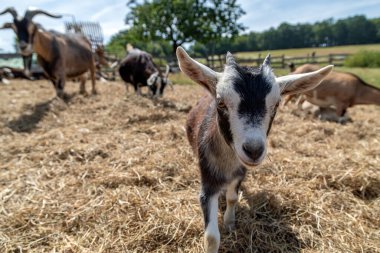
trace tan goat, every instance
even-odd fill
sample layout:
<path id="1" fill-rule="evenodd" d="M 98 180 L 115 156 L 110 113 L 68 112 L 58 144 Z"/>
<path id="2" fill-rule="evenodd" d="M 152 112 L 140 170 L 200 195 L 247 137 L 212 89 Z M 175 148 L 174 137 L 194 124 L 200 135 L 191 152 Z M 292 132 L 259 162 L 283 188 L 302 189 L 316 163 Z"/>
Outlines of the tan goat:
<path id="1" fill-rule="evenodd" d="M 380 89 L 370 85 L 357 76 L 351 73 L 335 71 L 333 71 L 324 79 L 321 84 L 314 89 L 306 92 L 299 102 L 304 102 L 305 100 L 312 104 L 316 105 L 322 108 L 334 107 L 338 117 L 342 117 L 345 115 L 347 108 L 361 104 L 375 104 L 380 105 Z M 308 73 L 320 69 L 319 65 L 305 64 L 295 69 L 291 69 L 292 74 Z M 294 95 L 287 98 L 284 104 L 290 101 L 294 97 Z"/>

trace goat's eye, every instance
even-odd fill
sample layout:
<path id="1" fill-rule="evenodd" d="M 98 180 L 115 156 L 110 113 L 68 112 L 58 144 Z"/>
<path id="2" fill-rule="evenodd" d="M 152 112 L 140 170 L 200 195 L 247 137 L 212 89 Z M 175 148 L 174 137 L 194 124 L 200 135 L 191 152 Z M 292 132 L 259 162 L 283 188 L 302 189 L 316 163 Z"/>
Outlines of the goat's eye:
<path id="1" fill-rule="evenodd" d="M 218 108 L 224 110 L 228 109 L 227 108 L 227 107 L 223 100 L 219 100 L 218 103 Z"/>

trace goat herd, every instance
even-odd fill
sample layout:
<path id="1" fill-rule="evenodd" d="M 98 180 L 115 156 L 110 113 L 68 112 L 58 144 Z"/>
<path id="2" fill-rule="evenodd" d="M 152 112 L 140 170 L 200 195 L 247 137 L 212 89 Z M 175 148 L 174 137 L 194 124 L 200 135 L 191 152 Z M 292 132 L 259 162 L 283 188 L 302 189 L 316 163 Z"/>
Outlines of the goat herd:
<path id="1" fill-rule="evenodd" d="M 15 8 L 6 8 L 0 15 L 8 13 L 12 15 L 13 19 L 13 23 L 5 23 L 2 28 L 12 28 L 17 35 L 20 51 L 24 58 L 24 61 L 30 61 L 33 51 L 37 54 L 38 63 L 42 67 L 47 78 L 52 81 L 58 97 L 63 97 L 66 79 L 79 78 L 81 83 L 80 86 L 80 94 L 86 93 L 85 85 L 86 79 L 86 72 L 90 71 L 90 76 L 92 84 L 92 93 L 97 95 L 96 84 L 96 69 L 95 56 L 100 56 L 99 63 L 104 62 L 104 56 L 98 50 L 96 55 L 93 54 L 90 41 L 83 35 L 74 33 L 67 34 L 63 34 L 53 31 L 47 31 L 43 29 L 41 25 L 33 22 L 33 18 L 37 15 L 45 15 L 54 18 L 62 17 L 42 10 L 27 10 L 23 17 L 19 17 Z M 151 55 L 143 51 L 131 48 L 128 53 L 127 57 L 120 63 L 119 73 L 123 80 L 132 84 L 137 92 L 140 93 L 140 86 L 148 86 L 154 95 L 161 96 L 168 81 L 169 68 L 164 75 L 154 63 Z M 30 73 L 30 64 L 24 64 L 26 73 Z M 2 71 L 4 77 L 10 70 L 6 69 Z"/>
<path id="2" fill-rule="evenodd" d="M 341 122 L 347 108 L 356 104 L 380 104 L 380 90 L 369 85 L 353 74 L 332 71 L 333 65 L 322 68 L 312 65 L 306 65 L 292 69 L 292 74 L 277 78 L 271 70 L 269 54 L 259 68 L 244 67 L 237 64 L 233 56 L 228 52 L 224 72 L 216 72 L 191 58 L 181 46 L 176 51 L 180 69 L 192 80 L 205 88 L 206 92 L 189 114 L 186 125 L 187 136 L 193 150 L 198 158 L 201 177 L 201 185 L 200 202 L 203 213 L 205 229 L 205 248 L 207 252 L 217 252 L 220 244 L 220 235 L 218 227 L 218 200 L 221 192 L 225 191 L 227 207 L 224 216 L 224 226 L 229 230 L 235 230 L 235 208 L 238 198 L 239 187 L 245 176 L 246 170 L 262 163 L 267 154 L 267 139 L 282 96 L 288 96 L 286 103 L 299 93 L 303 93 L 302 99 L 321 107 L 333 106 Z M 52 31 L 46 31 L 32 20 L 37 15 L 46 15 L 53 18 L 61 17 L 42 10 L 26 10 L 24 17 L 19 17 L 14 8 L 6 8 L 0 15 L 8 13 L 13 16 L 13 23 L 5 23 L 2 28 L 12 28 L 17 36 L 21 54 L 28 58 L 34 51 L 37 55 L 39 63 L 48 78 L 53 84 L 58 97 L 63 97 L 65 84 L 68 78 L 81 78 L 80 92 L 85 93 L 86 72 L 90 72 L 93 94 L 97 94 L 96 85 L 96 63 L 90 42 L 83 35 L 73 34 L 62 34 Z M 154 63 L 151 55 L 141 50 L 129 47 L 127 56 L 119 65 L 119 74 L 124 81 L 133 85 L 136 93 L 141 94 L 140 86 L 148 86 L 153 97 L 162 96 L 165 88 L 170 82 L 168 78 L 169 68 L 163 73 Z"/>

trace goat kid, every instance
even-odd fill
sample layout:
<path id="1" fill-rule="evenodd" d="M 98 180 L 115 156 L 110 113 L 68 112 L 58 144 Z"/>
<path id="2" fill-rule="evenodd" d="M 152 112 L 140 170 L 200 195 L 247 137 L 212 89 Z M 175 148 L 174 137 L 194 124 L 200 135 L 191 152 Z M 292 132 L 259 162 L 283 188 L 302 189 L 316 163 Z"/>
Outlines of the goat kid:
<path id="1" fill-rule="evenodd" d="M 220 244 L 220 236 L 217 219 L 218 207 L 218 199 L 222 190 L 226 190 L 227 208 L 224 215 L 224 226 L 229 230 L 233 230 L 235 226 L 235 206 L 237 202 L 239 187 L 246 174 L 246 169 L 259 165 L 264 159 L 267 152 L 266 141 L 282 95 L 299 93 L 316 87 L 332 70 L 333 66 L 328 66 L 312 73 L 283 76 L 278 78 L 274 75 L 270 66 L 270 56 L 268 55 L 261 66 L 257 68 L 244 67 L 237 64 L 231 54 L 227 53 L 225 70 L 221 73 L 216 72 L 189 57 L 183 48 L 178 47 L 176 52 L 180 68 L 191 79 L 205 88 L 208 92 L 189 113 L 186 126 L 187 136 L 194 152 L 198 157 L 201 176 L 201 185 L 200 202 L 204 217 L 205 231 L 205 248 L 208 253 L 217 252 Z"/>
<path id="2" fill-rule="evenodd" d="M 80 93 L 86 93 L 85 86 L 86 79 L 84 75 L 89 69 L 92 82 L 92 93 L 96 95 L 95 80 L 95 63 L 90 41 L 81 34 L 62 34 L 52 31 L 46 31 L 39 25 L 31 21 L 35 16 L 42 14 L 54 18 L 60 18 L 60 15 L 54 15 L 42 10 L 35 9 L 33 10 L 28 9 L 25 13 L 23 17 L 19 17 L 14 8 L 8 8 L 0 13 L 0 15 L 10 13 L 13 17 L 13 23 L 7 23 L 3 24 L 2 28 L 12 28 L 16 34 L 19 41 L 19 47 L 22 55 L 26 57 L 31 55 L 33 51 L 37 53 L 37 58 L 38 62 L 44 70 L 48 77 L 53 83 L 58 97 L 63 97 L 64 91 L 64 87 L 66 78 L 70 78 L 81 77 Z"/>

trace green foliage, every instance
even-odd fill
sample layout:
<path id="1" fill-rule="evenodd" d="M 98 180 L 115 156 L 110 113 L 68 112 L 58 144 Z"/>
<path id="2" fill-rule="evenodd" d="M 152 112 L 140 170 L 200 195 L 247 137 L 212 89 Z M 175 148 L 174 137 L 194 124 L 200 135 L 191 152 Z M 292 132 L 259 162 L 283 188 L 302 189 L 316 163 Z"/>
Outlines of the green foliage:
<path id="1" fill-rule="evenodd" d="M 226 51 L 239 52 L 256 51 L 295 48 L 322 47 L 340 45 L 350 45 L 380 43 L 380 18 L 370 20 L 363 16 L 355 16 L 335 21 L 333 19 L 329 19 L 311 24 L 297 24 L 293 25 L 288 23 L 282 23 L 276 28 L 271 28 L 260 33 L 252 32 L 244 34 L 232 39 L 224 38 L 216 42 L 206 43 L 202 46 L 198 45 L 194 45 L 193 50 L 201 54 L 214 54 L 225 53 Z M 197 50 L 202 48 L 202 52 Z"/>
<path id="2" fill-rule="evenodd" d="M 376 33 L 377 38 L 380 38 L 380 18 L 375 18 L 370 20 L 371 22 L 375 27 L 377 32 Z"/>
<path id="3" fill-rule="evenodd" d="M 113 36 L 109 42 L 106 47 L 107 52 L 116 55 L 120 58 L 126 55 L 126 45 L 129 43 L 133 45 L 134 47 L 142 49 L 150 53 L 155 57 L 163 58 L 170 54 L 171 54 L 171 46 L 169 42 L 163 40 L 149 41 L 139 40 L 127 30 L 125 30 L 120 32 Z"/>
<path id="4" fill-rule="evenodd" d="M 361 51 L 349 57 L 345 60 L 344 66 L 349 67 L 357 67 L 376 68 L 380 68 L 380 51 Z"/>
<path id="5" fill-rule="evenodd" d="M 128 4 L 131 10 L 126 17 L 126 23 L 131 27 L 128 32 L 130 36 L 139 41 L 151 41 L 164 40 L 170 42 L 172 47 L 172 53 L 174 54 L 177 47 L 185 43 L 197 41 L 203 43 L 211 41 L 217 42 L 223 37 L 235 37 L 238 33 L 244 29 L 243 25 L 237 22 L 244 12 L 235 0 L 189 0 L 185 1 L 181 0 L 153 0 L 149 1 L 145 1 L 141 4 L 131 0 Z"/>

